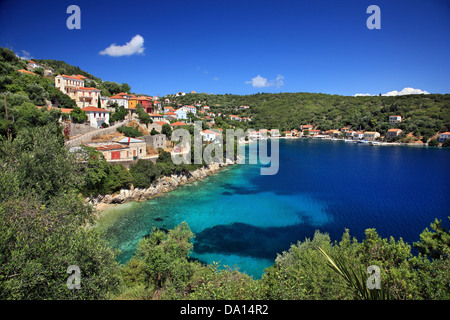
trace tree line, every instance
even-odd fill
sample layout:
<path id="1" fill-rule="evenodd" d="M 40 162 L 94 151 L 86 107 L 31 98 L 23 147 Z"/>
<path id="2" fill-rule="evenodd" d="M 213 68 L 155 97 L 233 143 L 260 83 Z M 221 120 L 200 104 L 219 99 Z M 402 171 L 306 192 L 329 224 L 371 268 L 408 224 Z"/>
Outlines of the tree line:
<path id="1" fill-rule="evenodd" d="M 171 97 L 174 105 L 181 104 L 193 104 L 208 105 L 215 114 L 221 113 L 225 115 L 224 119 L 231 114 L 253 118 L 250 124 L 255 129 L 279 129 L 283 131 L 298 129 L 300 124 L 314 124 L 319 129 L 324 131 L 346 127 L 350 127 L 354 130 L 376 131 L 383 135 L 391 128 L 400 128 L 406 133 L 412 133 L 418 138 L 426 142 L 438 132 L 445 132 L 450 130 L 450 94 L 442 94 L 410 95 L 398 96 L 362 96 L 358 97 L 298 92 L 300 93 L 261 93 L 250 95 L 235 95 L 231 94 L 213 95 L 199 93 L 176 97 Z M 402 115 L 402 122 L 394 125 L 389 123 L 389 115 Z M 243 105 L 248 105 L 249 109 L 237 109 Z M 233 125 L 240 126 L 244 125 L 233 120 Z"/>

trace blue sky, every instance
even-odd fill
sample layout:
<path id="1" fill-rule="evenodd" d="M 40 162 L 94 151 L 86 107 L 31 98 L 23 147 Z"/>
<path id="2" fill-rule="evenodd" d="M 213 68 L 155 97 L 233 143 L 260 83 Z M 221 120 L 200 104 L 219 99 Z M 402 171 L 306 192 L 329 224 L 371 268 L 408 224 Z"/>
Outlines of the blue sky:
<path id="1" fill-rule="evenodd" d="M 318 92 L 331 94 L 352 95 L 360 93 L 380 94 L 411 87 L 431 93 L 450 93 L 450 2 L 445 0 L 415 1 L 393 0 L 347 0 L 335 1 L 313 0 L 265 0 L 153 1 L 15 1 L 1 0 L 0 5 L 0 45 L 12 48 L 18 55 L 39 59 L 63 60 L 105 80 L 130 84 L 133 92 L 154 95 L 164 95 L 181 91 L 190 92 L 249 94 L 260 92 Z M 66 13 L 67 7 L 74 4 L 81 8 L 81 29 L 69 30 L 65 24 L 70 15 Z M 369 5 L 377 5 L 381 10 L 381 29 L 367 29 L 366 22 L 370 15 L 366 11 Z M 133 53 L 132 55 L 112 56 L 107 54 Z M 111 48 L 113 44 L 126 48 Z"/>

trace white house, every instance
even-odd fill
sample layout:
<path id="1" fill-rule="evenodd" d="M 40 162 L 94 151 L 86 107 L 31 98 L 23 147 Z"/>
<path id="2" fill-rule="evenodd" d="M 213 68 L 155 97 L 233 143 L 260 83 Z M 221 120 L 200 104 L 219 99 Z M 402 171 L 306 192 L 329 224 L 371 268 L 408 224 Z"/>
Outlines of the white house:
<path id="1" fill-rule="evenodd" d="M 156 113 L 152 113 L 148 115 L 150 116 L 150 118 L 154 121 L 162 121 L 164 120 L 164 116 L 160 114 Z"/>
<path id="2" fill-rule="evenodd" d="M 122 106 L 126 109 L 128 109 L 129 104 L 128 103 L 128 98 L 125 97 L 121 95 L 115 95 L 110 97 L 109 97 L 108 101 L 110 101 L 112 105 L 112 103 L 116 103 L 120 106 Z"/>
<path id="3" fill-rule="evenodd" d="M 353 133 L 353 139 L 355 139 L 360 140 L 364 138 L 364 133 L 360 131 L 357 131 Z"/>
<path id="4" fill-rule="evenodd" d="M 210 130 L 207 129 L 207 130 L 202 131 L 201 134 L 203 136 L 203 140 L 206 141 L 213 141 L 215 140 L 217 136 L 221 135 L 221 133 Z"/>
<path id="5" fill-rule="evenodd" d="M 45 69 L 44 66 L 41 65 L 31 60 L 30 60 L 27 65 L 28 70 L 29 69 L 32 69 L 33 70 L 37 68 L 41 68 Z"/>
<path id="6" fill-rule="evenodd" d="M 445 132 L 440 134 L 439 133 L 439 137 L 438 141 L 440 142 L 444 142 L 448 139 L 450 139 L 450 132 Z"/>
<path id="7" fill-rule="evenodd" d="M 177 119 L 187 119 L 187 114 L 185 109 L 181 108 L 177 109 L 173 112 L 177 114 Z"/>
<path id="8" fill-rule="evenodd" d="M 392 115 L 390 116 L 389 117 L 389 121 L 391 124 L 395 124 L 400 122 L 402 121 L 402 117 L 399 115 Z"/>
<path id="9" fill-rule="evenodd" d="M 271 129 L 270 132 L 270 136 L 273 137 L 279 137 L 281 136 L 279 130 L 280 129 Z"/>
<path id="10" fill-rule="evenodd" d="M 96 108 L 98 107 L 88 106 L 90 107 L 83 108 L 82 111 L 84 111 L 88 117 L 88 121 L 91 127 L 98 128 L 102 127 L 102 124 L 105 123 L 109 125 L 109 111 L 104 109 Z"/>
<path id="11" fill-rule="evenodd" d="M 197 112 L 197 108 L 193 106 L 188 105 L 190 106 L 185 106 L 182 108 L 186 109 L 187 114 L 188 113 L 190 112 L 194 114 L 195 116 Z"/>

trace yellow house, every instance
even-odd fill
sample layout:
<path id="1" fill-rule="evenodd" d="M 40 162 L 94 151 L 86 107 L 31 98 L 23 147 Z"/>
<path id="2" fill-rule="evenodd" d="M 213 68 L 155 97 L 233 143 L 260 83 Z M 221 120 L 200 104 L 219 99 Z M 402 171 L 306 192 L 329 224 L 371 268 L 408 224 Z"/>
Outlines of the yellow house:
<path id="1" fill-rule="evenodd" d="M 128 99 L 128 105 L 129 109 L 136 109 L 137 105 L 139 102 L 138 98 L 134 96 L 132 96 L 132 97 Z"/>

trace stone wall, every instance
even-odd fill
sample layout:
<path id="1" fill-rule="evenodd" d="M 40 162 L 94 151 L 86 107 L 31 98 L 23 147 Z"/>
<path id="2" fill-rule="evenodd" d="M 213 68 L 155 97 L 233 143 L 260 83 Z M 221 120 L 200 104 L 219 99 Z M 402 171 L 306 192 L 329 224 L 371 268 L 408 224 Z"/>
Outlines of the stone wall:
<path id="1" fill-rule="evenodd" d="M 82 135 L 93 131 L 97 129 L 95 128 L 94 128 L 87 124 L 81 124 L 71 123 L 69 124 L 70 130 L 70 136 L 73 137 L 80 135 Z"/>
<path id="2" fill-rule="evenodd" d="M 98 135 L 102 135 L 113 134 L 119 126 L 125 125 L 131 120 L 125 120 L 121 122 L 107 128 L 95 129 L 80 136 L 70 140 L 66 142 L 66 145 L 70 147 L 78 146 L 89 141 L 94 137 Z"/>

